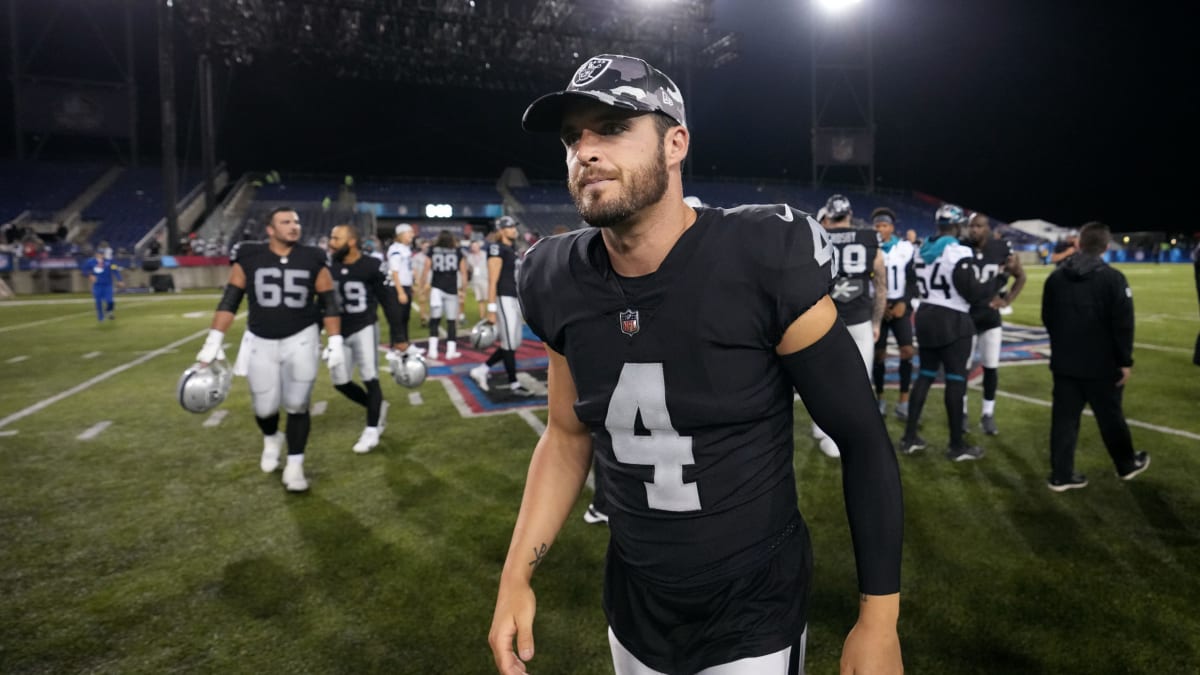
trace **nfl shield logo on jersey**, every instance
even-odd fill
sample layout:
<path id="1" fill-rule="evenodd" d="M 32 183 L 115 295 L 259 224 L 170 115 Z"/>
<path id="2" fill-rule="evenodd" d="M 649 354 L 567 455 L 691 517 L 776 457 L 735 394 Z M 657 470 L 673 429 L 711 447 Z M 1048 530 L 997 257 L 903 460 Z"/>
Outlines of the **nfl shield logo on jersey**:
<path id="1" fill-rule="evenodd" d="M 627 310 L 619 313 L 621 332 L 629 336 L 632 336 L 639 332 L 639 315 L 637 310 Z"/>

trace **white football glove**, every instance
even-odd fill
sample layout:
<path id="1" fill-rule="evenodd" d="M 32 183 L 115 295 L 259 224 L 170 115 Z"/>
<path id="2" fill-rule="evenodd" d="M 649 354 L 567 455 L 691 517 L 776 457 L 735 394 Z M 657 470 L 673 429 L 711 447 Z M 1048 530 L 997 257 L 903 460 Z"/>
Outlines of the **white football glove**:
<path id="1" fill-rule="evenodd" d="M 343 346 L 343 337 L 340 335 L 330 335 L 327 341 L 327 345 L 322 356 L 331 370 L 342 366 L 345 362 L 345 356 Z"/>
<path id="2" fill-rule="evenodd" d="M 224 332 L 211 328 L 202 348 L 197 355 L 196 360 L 200 363 L 206 365 L 215 361 L 225 359 L 223 348 Z"/>

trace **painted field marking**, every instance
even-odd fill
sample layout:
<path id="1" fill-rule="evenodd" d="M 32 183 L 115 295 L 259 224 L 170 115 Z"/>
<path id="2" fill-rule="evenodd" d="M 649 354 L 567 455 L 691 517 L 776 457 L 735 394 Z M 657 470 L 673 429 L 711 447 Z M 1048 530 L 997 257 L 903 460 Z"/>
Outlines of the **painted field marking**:
<path id="1" fill-rule="evenodd" d="M 0 437 L 8 437 L 17 435 L 18 431 L 16 430 L 0 430 Z"/>
<path id="2" fill-rule="evenodd" d="M 206 328 L 144 355 L 134 360 L 106 371 L 82 383 L 0 419 L 0 429 L 13 422 L 38 412 L 55 403 L 75 394 L 88 389 L 103 381 L 163 354 L 169 353 L 173 350 L 208 333 Z M 244 312 L 234 317 L 236 319 L 245 317 Z"/>
<path id="3" fill-rule="evenodd" d="M 203 426 L 206 427 L 215 427 L 219 425 L 228 414 L 228 410 L 216 410 L 204 421 Z"/>
<path id="4" fill-rule="evenodd" d="M 545 433 L 546 429 L 546 425 L 539 419 L 528 409 L 521 409 L 518 414 L 538 435 L 539 437 Z"/>
<path id="5" fill-rule="evenodd" d="M 418 406 L 423 404 L 423 399 L 420 393 L 415 391 L 409 393 L 408 398 L 410 405 L 414 406 Z"/>
<path id="6" fill-rule="evenodd" d="M 1185 354 L 1192 354 L 1193 350 L 1174 347 L 1163 346 L 1141 343 L 1134 343 L 1135 348 L 1140 349 Z"/>
<path id="7" fill-rule="evenodd" d="M 95 316 L 93 312 L 82 312 L 53 318 L 40 320 L 26 323 L 13 325 L 0 328 L 0 333 L 23 329 L 84 316 Z"/>
<path id="8" fill-rule="evenodd" d="M 95 351 L 82 355 L 82 359 L 92 359 L 102 354 L 103 353 L 99 351 Z"/>
<path id="9" fill-rule="evenodd" d="M 26 355 L 17 356 L 10 358 L 5 362 L 9 364 L 13 364 L 21 362 L 26 360 L 30 357 Z"/>
<path id="10" fill-rule="evenodd" d="M 323 415 L 326 411 L 328 405 L 327 401 L 322 400 L 314 403 L 311 407 L 311 415 L 316 416 Z"/>
<path id="11" fill-rule="evenodd" d="M 92 426 L 77 436 L 77 440 L 90 440 L 95 438 L 107 428 L 112 425 L 112 421 L 102 421 Z"/>
<path id="12" fill-rule="evenodd" d="M 1195 440 L 1200 441 L 1200 434 L 1158 425 L 1127 418 L 1126 421 L 1128 425 Z M 997 394 L 1005 397 L 1048 408 L 1052 407 L 1052 402 L 1022 395 L 998 390 Z M 1091 409 L 1085 409 L 1084 414 L 1093 416 Z"/>

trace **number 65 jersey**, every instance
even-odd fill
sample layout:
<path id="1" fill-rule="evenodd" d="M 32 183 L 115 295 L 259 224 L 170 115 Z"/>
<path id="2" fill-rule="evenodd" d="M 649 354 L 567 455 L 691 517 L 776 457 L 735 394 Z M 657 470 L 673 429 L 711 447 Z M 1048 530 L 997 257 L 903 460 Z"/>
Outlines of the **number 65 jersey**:
<path id="1" fill-rule="evenodd" d="M 793 469 L 793 388 L 774 350 L 793 321 L 828 293 L 833 255 L 826 233 L 813 219 L 784 205 L 756 205 L 727 210 L 698 208 L 696 222 L 683 233 L 655 273 L 639 278 L 620 278 L 613 270 L 599 229 L 589 228 L 540 240 L 526 253 L 518 279 L 518 291 L 528 325 L 550 348 L 565 356 L 577 391 L 575 414 L 590 430 L 609 516 L 612 552 L 643 577 L 669 584 L 695 584 L 732 576 L 768 557 L 797 520 L 797 505 Z"/>
<path id="2" fill-rule="evenodd" d="M 319 248 L 297 244 L 284 256 L 276 255 L 265 242 L 242 242 L 231 251 L 231 262 L 240 265 L 245 273 L 246 283 L 245 291 L 249 305 L 248 330 L 256 336 L 268 339 L 280 339 L 288 337 L 316 323 L 320 318 L 320 310 L 315 301 L 315 280 L 320 270 L 325 267 L 326 256 Z"/>

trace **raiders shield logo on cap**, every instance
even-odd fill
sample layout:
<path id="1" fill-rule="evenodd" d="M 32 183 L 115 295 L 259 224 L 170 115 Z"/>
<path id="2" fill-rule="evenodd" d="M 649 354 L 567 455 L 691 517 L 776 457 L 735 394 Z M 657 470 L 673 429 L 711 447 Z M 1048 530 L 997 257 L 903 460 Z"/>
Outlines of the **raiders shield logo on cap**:
<path id="1" fill-rule="evenodd" d="M 597 78 L 611 65 L 613 59 L 595 57 L 590 59 L 578 68 L 573 78 L 572 83 L 572 87 L 583 87 Z"/>
<path id="2" fill-rule="evenodd" d="M 621 332 L 631 337 L 640 331 L 638 310 L 627 310 L 619 313 Z"/>

